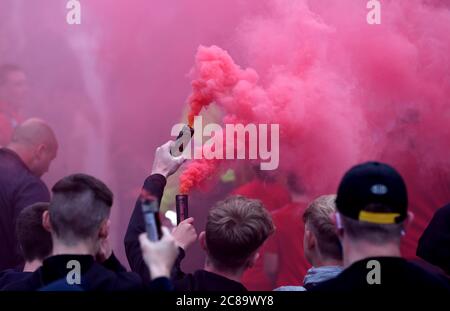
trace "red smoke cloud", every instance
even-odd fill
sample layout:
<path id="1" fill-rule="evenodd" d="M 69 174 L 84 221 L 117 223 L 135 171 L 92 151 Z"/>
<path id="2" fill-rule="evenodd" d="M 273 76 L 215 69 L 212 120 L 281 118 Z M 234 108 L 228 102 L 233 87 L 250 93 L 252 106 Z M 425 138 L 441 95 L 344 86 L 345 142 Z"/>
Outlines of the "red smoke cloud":
<path id="1" fill-rule="evenodd" d="M 252 69 L 242 69 L 236 65 L 226 52 L 216 47 L 198 49 L 194 70 L 193 94 L 190 99 L 194 115 L 213 101 L 225 111 L 224 123 L 279 123 L 281 133 L 280 144 L 281 172 L 292 171 L 297 173 L 311 197 L 335 192 L 340 178 L 349 167 L 361 161 L 374 160 L 384 161 L 397 167 L 405 178 L 409 189 L 411 210 L 418 216 L 406 240 L 407 250 L 406 255 L 413 256 L 415 242 L 436 208 L 450 200 L 450 157 L 450 69 L 450 18 L 449 3 L 445 1 L 383 1 L 381 25 L 369 25 L 366 20 L 367 10 L 364 3 L 356 1 L 272 1 L 271 13 L 248 19 L 238 28 L 236 49 L 245 57 L 239 61 Z M 181 178 L 182 185 L 195 176 L 197 182 L 211 175 L 214 166 L 202 161 L 189 165 Z"/>
<path id="2" fill-rule="evenodd" d="M 158 0 L 112 1 L 108 0 L 86 1 L 82 2 L 82 25 L 67 26 L 65 1 L 1 0 L 0 5 L 0 62 L 17 62 L 28 72 L 31 89 L 29 104 L 24 108 L 26 115 L 43 117 L 54 127 L 60 140 L 60 152 L 48 176 L 49 186 L 62 176 L 79 171 L 90 173 L 107 181 L 116 193 L 118 207 L 112 210 L 112 239 L 123 260 L 123 236 L 136 195 L 124 195 L 139 185 L 146 176 L 154 148 L 166 139 L 172 125 L 177 122 L 190 87 L 185 75 L 192 66 L 192 58 L 199 45 L 217 45 L 225 49 L 242 68 L 253 68 L 252 78 L 232 85 L 227 93 L 205 94 L 205 98 L 214 95 L 225 114 L 224 122 L 279 123 L 281 132 L 280 173 L 293 170 L 301 178 L 311 196 L 334 192 L 344 171 L 357 162 L 372 159 L 389 162 L 399 169 L 408 184 L 412 212 L 416 214 L 408 241 L 412 253 L 415 241 L 436 207 L 449 201 L 450 135 L 450 0 L 381 0 L 381 25 L 367 25 L 366 20 L 366 1 L 318 0 L 180 0 L 176 1 Z M 194 71 L 193 80 L 201 78 L 198 74 Z M 218 79 L 225 82 L 228 77 Z"/>
<path id="3" fill-rule="evenodd" d="M 191 188 L 192 188 L 200 183 L 213 174 L 216 170 L 218 163 L 219 162 L 215 160 L 209 160 L 203 159 L 192 162 L 188 169 L 184 171 L 180 178 L 180 194 L 188 194 Z"/>
<path id="4" fill-rule="evenodd" d="M 196 77 L 191 83 L 193 91 L 188 100 L 190 107 L 188 118 L 189 125 L 193 126 L 194 117 L 198 115 L 202 109 L 216 100 L 221 100 L 232 95 L 233 90 L 241 80 L 254 80 L 258 77 L 255 72 L 250 70 L 246 71 L 241 70 L 234 62 L 227 52 L 215 46 L 208 48 L 202 46 L 197 50 L 196 61 L 196 66 L 194 69 Z"/>
<path id="5" fill-rule="evenodd" d="M 258 78 L 257 74 L 252 70 L 242 70 L 225 51 L 216 46 L 208 47 L 200 46 L 197 52 L 195 69 L 194 67 L 192 74 L 196 77 L 192 82 L 192 87 L 193 91 L 188 100 L 190 107 L 188 118 L 189 125 L 193 125 L 195 116 L 199 115 L 202 109 L 215 102 L 226 107 L 228 101 L 233 100 L 238 87 L 244 83 L 254 86 Z M 218 166 L 221 161 L 201 159 L 191 162 L 180 177 L 180 193 L 188 193 L 191 188 L 199 184 L 216 172 Z"/>

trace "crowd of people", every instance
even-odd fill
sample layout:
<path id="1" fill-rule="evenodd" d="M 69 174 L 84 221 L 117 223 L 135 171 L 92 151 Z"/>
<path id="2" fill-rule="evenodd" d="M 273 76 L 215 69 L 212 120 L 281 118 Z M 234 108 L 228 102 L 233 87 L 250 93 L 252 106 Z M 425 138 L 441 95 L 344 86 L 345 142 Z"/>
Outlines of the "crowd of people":
<path id="1" fill-rule="evenodd" d="M 153 242 L 148 239 L 140 198 L 137 198 L 124 239 L 124 245 L 131 272 L 127 270 L 114 254 L 110 241 L 110 215 L 115 196 L 105 183 L 95 177 L 84 174 L 75 174 L 61 178 L 49 191 L 41 179 L 58 153 L 58 143 L 51 127 L 42 120 L 34 119 L 16 122 L 11 109 L 5 110 L 5 94 L 15 93 L 8 89 L 18 87 L 12 80 L 17 79 L 17 67 L 0 67 L 0 126 L 8 127 L 8 131 L 0 132 L 3 146 L 0 150 L 0 229 L 2 240 L 0 247 L 0 290 L 9 291 L 143 291 L 247 291 L 244 280 L 246 272 L 259 264 L 276 291 L 303 291 L 324 292 L 355 291 L 432 290 L 436 292 L 450 292 L 450 204 L 437 211 L 419 242 L 416 261 L 401 258 L 400 243 L 414 217 L 408 210 L 408 192 L 402 176 L 392 166 L 377 162 L 366 162 L 350 168 L 343 177 L 335 194 L 325 194 L 309 202 L 292 188 L 291 192 L 297 202 L 271 212 L 262 201 L 238 194 L 234 194 L 214 204 L 209 210 L 205 227 L 197 228 L 194 218 L 183 219 L 172 231 L 163 226 L 161 239 Z M 178 170 L 185 160 L 181 157 L 173 157 L 169 151 L 174 142 L 170 141 L 156 149 L 151 173 L 144 182 L 142 189 L 160 202 L 168 178 Z M 188 248 L 197 240 L 206 255 L 203 268 L 191 273 L 184 273 L 181 267 Z M 305 262 L 312 267 L 306 271 L 299 271 L 296 262 Z M 79 264 L 79 277 L 71 273 L 74 262 Z M 276 281 L 278 277 L 285 280 L 294 275 L 291 285 Z M 304 279 L 299 286 L 294 276 L 304 274 Z M 290 226 L 283 226 L 283 219 L 295 219 Z M 297 251 L 284 254 L 280 246 Z"/>

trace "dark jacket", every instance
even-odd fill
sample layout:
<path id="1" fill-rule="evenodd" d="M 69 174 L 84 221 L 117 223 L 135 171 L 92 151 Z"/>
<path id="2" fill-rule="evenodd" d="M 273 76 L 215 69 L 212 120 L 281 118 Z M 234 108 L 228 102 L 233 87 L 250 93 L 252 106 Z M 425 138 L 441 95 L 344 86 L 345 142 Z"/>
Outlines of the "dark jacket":
<path id="1" fill-rule="evenodd" d="M 450 277 L 450 204 L 447 205 L 437 210 L 426 229 L 424 231 L 418 243 L 417 252 L 417 256 L 434 265 L 440 268 Z"/>
<path id="2" fill-rule="evenodd" d="M 327 281 L 318 284 L 309 291 L 344 292 L 366 291 L 373 292 L 395 292 L 399 290 L 414 292 L 427 290 L 437 293 L 442 291 L 446 292 L 450 290 L 447 279 L 443 275 L 434 274 L 411 262 L 399 257 L 373 257 L 358 261 L 347 268 L 336 277 Z M 372 260 L 379 261 L 379 266 L 380 284 L 370 284 L 367 280 L 370 271 L 374 271 L 372 266 L 367 263 Z"/>
<path id="3" fill-rule="evenodd" d="M 148 281 L 150 280 L 150 276 L 149 271 L 143 259 L 139 241 L 139 235 L 145 231 L 145 222 L 143 216 L 139 199 L 136 202 L 135 207 L 132 213 L 124 240 L 126 254 L 131 270 L 141 276 L 143 280 Z M 143 187 L 145 190 L 157 198 L 157 199 L 160 204 L 166 182 L 166 178 L 159 174 L 155 174 L 148 177 L 145 181 Z"/>
<path id="4" fill-rule="evenodd" d="M 177 280 L 173 280 L 174 283 L 175 291 L 207 291 L 216 292 L 214 291 L 223 292 L 229 291 L 232 292 L 245 292 L 248 290 L 240 283 L 221 276 L 220 275 L 203 270 L 198 270 L 191 274 L 187 274 L 181 279 Z"/>
<path id="5" fill-rule="evenodd" d="M 80 263 L 80 284 L 73 284 L 67 281 L 67 285 L 72 285 L 84 291 L 120 291 L 143 290 L 172 290 L 170 282 L 167 278 L 160 278 L 151 283 L 144 283 L 140 277 L 134 273 L 126 271 L 113 254 L 102 264 L 97 263 L 91 255 L 55 255 L 44 260 L 43 266 L 22 280 L 8 285 L 4 289 L 8 291 L 34 291 L 55 283 L 67 280 L 69 272 L 74 269 L 67 265 L 70 261 L 75 260 Z"/>
<path id="6" fill-rule="evenodd" d="M 12 268 L 22 268 L 24 261 L 20 253 L 17 239 L 15 233 L 15 225 L 18 215 L 25 207 L 38 202 L 49 202 L 50 198 L 49 192 L 45 184 L 38 177 L 34 176 L 16 153 L 6 148 L 0 148 L 0 235 L 1 239 L 0 248 L 0 271 Z"/>
<path id="7" fill-rule="evenodd" d="M 32 272 L 23 272 L 16 269 L 8 269 L 1 272 L 0 273 L 0 290 L 1 290 L 8 285 L 22 280 L 32 274 Z"/>
<path id="8" fill-rule="evenodd" d="M 172 273 L 172 280 L 176 291 L 218 291 L 223 292 L 227 291 L 238 292 L 244 292 L 248 290 L 240 283 L 217 274 L 202 270 L 198 270 L 191 274 L 192 273 L 185 274 L 181 269 L 181 262 L 185 255 L 184 250 L 180 249 L 180 254 L 177 259 Z"/>

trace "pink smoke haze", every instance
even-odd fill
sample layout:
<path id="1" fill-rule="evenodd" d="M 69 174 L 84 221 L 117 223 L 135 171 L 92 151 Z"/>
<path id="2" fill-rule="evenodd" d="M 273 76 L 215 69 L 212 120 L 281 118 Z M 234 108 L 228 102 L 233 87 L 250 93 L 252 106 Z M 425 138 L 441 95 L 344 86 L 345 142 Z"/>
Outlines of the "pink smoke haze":
<path id="1" fill-rule="evenodd" d="M 340 178 L 349 167 L 361 161 L 380 160 L 394 165 L 405 178 L 409 188 L 410 206 L 415 215 L 404 245 L 404 255 L 414 256 L 416 242 L 435 209 L 450 200 L 450 0 L 382 0 L 380 25 L 367 25 L 366 1 L 308 0 L 186 0 L 82 1 L 82 25 L 66 25 L 65 1 L 2 0 L 0 4 L 0 62 L 14 62 L 25 68 L 30 85 L 28 103 L 23 109 L 24 115 L 43 117 L 54 127 L 60 141 L 60 152 L 46 179 L 49 186 L 64 175 L 80 171 L 100 177 L 110 185 L 116 196 L 112 217 L 112 239 L 119 255 L 123 259 L 123 236 L 136 197 L 135 191 L 149 173 L 155 148 L 167 140 L 173 123 L 186 122 L 185 110 L 192 109 L 190 118 L 209 109 L 221 109 L 224 123 L 280 123 L 280 175 L 292 171 L 299 177 L 309 197 L 335 192 Z M 187 192 L 229 166 L 228 161 L 209 162 L 202 160 L 188 163 L 183 174 Z"/>
<path id="2" fill-rule="evenodd" d="M 282 172 L 295 171 L 302 181 L 311 197 L 334 192 L 341 176 L 352 164 L 367 160 L 380 160 L 393 164 L 405 176 L 409 188 L 411 209 L 419 218 L 412 224 L 411 233 L 406 240 L 405 253 L 413 256 L 415 242 L 436 207 L 449 200 L 450 102 L 450 14 L 447 2 L 422 3 L 418 1 L 383 1 L 381 25 L 368 25 L 365 18 L 366 10 L 358 1 L 349 2 L 311 1 L 273 1 L 270 14 L 247 20 L 242 23 L 236 36 L 239 43 L 237 53 L 244 56 L 242 63 L 249 67 L 245 70 L 235 64 L 229 55 L 218 47 L 199 47 L 194 68 L 193 94 L 189 99 L 195 114 L 213 101 L 224 109 L 224 123 L 279 123 L 281 130 L 281 144 Z M 181 177 L 182 184 L 191 178 L 207 178 L 214 167 L 203 160 L 189 165 Z M 201 174 L 202 168 L 209 173 Z"/>

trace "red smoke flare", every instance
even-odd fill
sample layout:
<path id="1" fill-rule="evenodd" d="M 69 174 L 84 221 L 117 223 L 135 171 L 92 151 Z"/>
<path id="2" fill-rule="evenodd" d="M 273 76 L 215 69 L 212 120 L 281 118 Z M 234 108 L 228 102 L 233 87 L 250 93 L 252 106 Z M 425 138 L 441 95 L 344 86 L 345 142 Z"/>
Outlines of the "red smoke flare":
<path id="1" fill-rule="evenodd" d="M 182 174 L 180 177 L 180 194 L 188 194 L 191 189 L 196 186 L 209 177 L 215 172 L 218 165 L 219 161 L 215 160 L 211 160 L 201 159 L 202 160 L 197 160 L 190 163 L 188 167 Z"/>
<path id="2" fill-rule="evenodd" d="M 216 46 L 208 47 L 200 46 L 196 56 L 196 66 L 193 73 L 198 77 L 191 83 L 193 91 L 188 100 L 190 107 L 190 111 L 188 117 L 188 122 L 191 127 L 194 121 L 194 117 L 198 115 L 204 106 L 205 108 L 214 101 L 218 100 L 224 96 L 229 95 L 238 82 L 243 79 L 250 78 L 256 74 L 252 71 L 244 71 L 238 66 L 234 62 L 227 52 Z"/>
<path id="3" fill-rule="evenodd" d="M 224 105 L 227 101 L 227 99 L 231 99 L 234 91 L 239 83 L 246 82 L 253 85 L 258 79 L 256 72 L 250 69 L 242 70 L 225 51 L 216 46 L 206 47 L 200 45 L 196 57 L 196 64 L 193 73 L 196 77 L 192 83 L 192 87 L 193 91 L 188 100 L 190 107 L 190 111 L 188 117 L 188 125 L 193 126 L 195 116 L 198 116 L 203 107 L 206 107 L 213 102 Z M 184 194 L 188 193 L 191 188 L 200 183 L 215 172 L 220 162 L 219 160 L 207 160 L 203 159 L 191 162 L 180 177 L 180 192 Z"/>
<path id="4" fill-rule="evenodd" d="M 341 177 L 349 167 L 363 161 L 378 160 L 394 165 L 405 178 L 410 198 L 410 209 L 417 215 L 405 239 L 408 252 L 404 253 L 407 257 L 414 254 L 417 239 L 436 208 L 448 202 L 450 195 L 450 163 L 448 155 L 450 151 L 450 74 L 450 27 L 449 0 L 385 0 L 382 5 L 382 20 L 380 25 L 369 25 L 366 20 L 367 8 L 358 1 L 317 0 L 291 1 L 271 1 L 271 11 L 256 18 L 246 19 L 238 30 L 231 50 L 241 61 L 257 71 L 261 81 L 254 70 L 241 70 L 222 50 L 201 48 L 196 58 L 194 93 L 200 100 L 192 100 L 196 112 L 213 101 L 221 106 L 225 114 L 224 123 L 279 123 L 280 130 L 280 175 L 285 170 L 293 172 L 300 176 L 307 195 L 311 197 L 335 192 Z M 247 78 L 241 75 L 248 72 Z"/>

